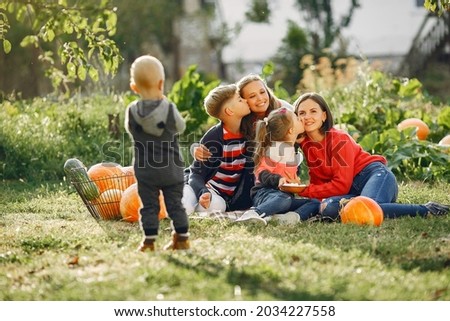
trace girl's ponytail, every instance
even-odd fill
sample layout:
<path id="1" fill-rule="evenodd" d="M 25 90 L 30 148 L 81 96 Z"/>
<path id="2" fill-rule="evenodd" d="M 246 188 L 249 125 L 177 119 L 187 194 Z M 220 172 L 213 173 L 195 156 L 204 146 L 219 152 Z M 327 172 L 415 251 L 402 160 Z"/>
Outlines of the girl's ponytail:
<path id="1" fill-rule="evenodd" d="M 270 145 L 271 142 L 270 135 L 267 134 L 268 120 L 267 116 L 262 120 L 258 120 L 256 123 L 256 137 L 255 135 L 256 149 L 254 155 L 255 168 L 259 165 L 259 164 L 262 158 L 266 153 L 267 149 Z"/>

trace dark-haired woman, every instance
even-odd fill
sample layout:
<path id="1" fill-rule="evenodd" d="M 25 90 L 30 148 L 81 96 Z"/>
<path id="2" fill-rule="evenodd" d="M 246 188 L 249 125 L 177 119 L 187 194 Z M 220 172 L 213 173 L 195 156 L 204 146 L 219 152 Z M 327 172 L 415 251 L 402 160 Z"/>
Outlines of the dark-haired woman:
<path id="1" fill-rule="evenodd" d="M 300 143 L 305 158 L 309 169 L 310 185 L 298 195 L 305 197 L 314 198 L 321 200 L 321 216 L 325 219 L 335 220 L 339 218 L 339 214 L 342 204 L 341 200 L 361 195 L 371 198 L 377 202 L 383 210 L 385 217 L 392 218 L 407 216 L 446 215 L 450 210 L 449 206 L 431 202 L 422 205 L 416 204 L 402 204 L 396 203 L 398 192 L 398 186 L 395 176 L 387 166 L 387 161 L 385 157 L 368 153 L 345 132 L 333 128 L 333 117 L 330 109 L 324 98 L 316 93 L 305 93 L 298 98 L 294 104 L 295 111 L 305 127 L 306 137 Z"/>

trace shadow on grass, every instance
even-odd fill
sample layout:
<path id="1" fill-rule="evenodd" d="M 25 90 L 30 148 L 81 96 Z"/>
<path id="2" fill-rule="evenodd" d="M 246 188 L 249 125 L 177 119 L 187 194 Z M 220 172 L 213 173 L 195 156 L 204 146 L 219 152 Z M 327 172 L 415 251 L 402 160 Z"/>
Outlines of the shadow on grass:
<path id="1" fill-rule="evenodd" d="M 244 269 L 237 268 L 231 261 L 229 264 L 220 264 L 202 256 L 197 255 L 189 253 L 181 258 L 171 255 L 166 257 L 168 262 L 184 269 L 198 273 L 209 278 L 219 278 L 224 277 L 231 286 L 239 285 L 241 289 L 249 293 L 249 300 L 261 296 L 271 296 L 274 300 L 295 301 L 331 301 L 336 299 L 334 296 L 327 294 L 312 295 L 312 294 L 302 290 L 300 285 L 297 285 L 295 290 L 285 288 L 282 284 L 281 276 L 263 267 L 248 267 Z"/>
<path id="2" fill-rule="evenodd" d="M 448 269 L 450 265 L 448 254 L 450 242 L 448 238 L 450 227 L 450 220 L 446 218 L 434 218 L 428 219 L 407 217 L 393 220 L 388 220 L 380 227 L 354 226 L 337 223 L 308 223 L 286 229 L 286 233 L 279 233 L 276 227 L 266 230 L 267 235 L 284 243 L 295 243 L 299 241 L 313 244 L 317 246 L 332 250 L 338 249 L 345 252 L 356 249 L 378 260 L 387 266 L 398 268 L 407 271 L 418 270 L 422 272 L 442 272 Z"/>
<path id="3" fill-rule="evenodd" d="M 399 266 L 403 269 L 407 271 L 418 269 L 422 272 L 440 272 L 450 267 L 450 259 L 440 256 L 434 256 L 434 257 L 411 259 L 407 261 L 399 263 Z"/>

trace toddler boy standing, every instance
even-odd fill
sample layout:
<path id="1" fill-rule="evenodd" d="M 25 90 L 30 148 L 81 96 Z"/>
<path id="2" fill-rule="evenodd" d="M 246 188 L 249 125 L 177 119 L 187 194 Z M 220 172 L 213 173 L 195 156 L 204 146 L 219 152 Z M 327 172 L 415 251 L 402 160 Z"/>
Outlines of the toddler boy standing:
<path id="1" fill-rule="evenodd" d="M 177 134 L 185 131 L 185 122 L 174 104 L 168 101 L 163 92 L 165 78 L 164 67 L 158 59 L 149 55 L 145 55 L 138 58 L 133 62 L 130 72 L 130 88 L 141 98 L 129 104 L 125 114 L 125 128 L 132 138 L 134 146 L 134 168 L 138 189 L 138 193 L 143 205 L 140 211 L 140 223 L 145 237 L 139 247 L 140 251 L 154 251 L 159 227 L 158 214 L 160 210 L 159 199 L 160 190 L 163 194 L 168 214 L 173 224 L 172 241 L 163 248 L 175 250 L 189 249 L 189 227 L 187 215 L 181 201 L 183 194 L 183 175 L 184 163 L 179 147 Z"/>

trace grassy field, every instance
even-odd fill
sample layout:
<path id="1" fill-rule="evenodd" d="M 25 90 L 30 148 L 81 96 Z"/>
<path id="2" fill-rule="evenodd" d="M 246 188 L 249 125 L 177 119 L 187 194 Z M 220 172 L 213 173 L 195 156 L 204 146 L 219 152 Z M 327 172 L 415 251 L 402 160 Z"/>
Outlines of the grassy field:
<path id="1" fill-rule="evenodd" d="M 406 218 L 385 221 L 380 228 L 355 226 L 336 223 L 305 223 L 294 226 L 283 226 L 273 223 L 266 227 L 235 225 L 229 221 L 191 218 L 192 250 L 188 252 L 171 252 L 139 253 L 136 249 L 142 237 L 138 224 L 122 222 L 96 222 L 90 215 L 77 194 L 63 183 L 36 186 L 18 182 L 2 182 L 0 189 L 0 274 L 1 300 L 105 300 L 220 300 L 450 300 L 450 217 Z M 425 185 L 417 182 L 401 185 L 400 202 L 421 203 L 432 200 L 450 204 L 449 184 Z M 163 220 L 158 245 L 162 246 L 170 237 L 169 221 Z"/>

